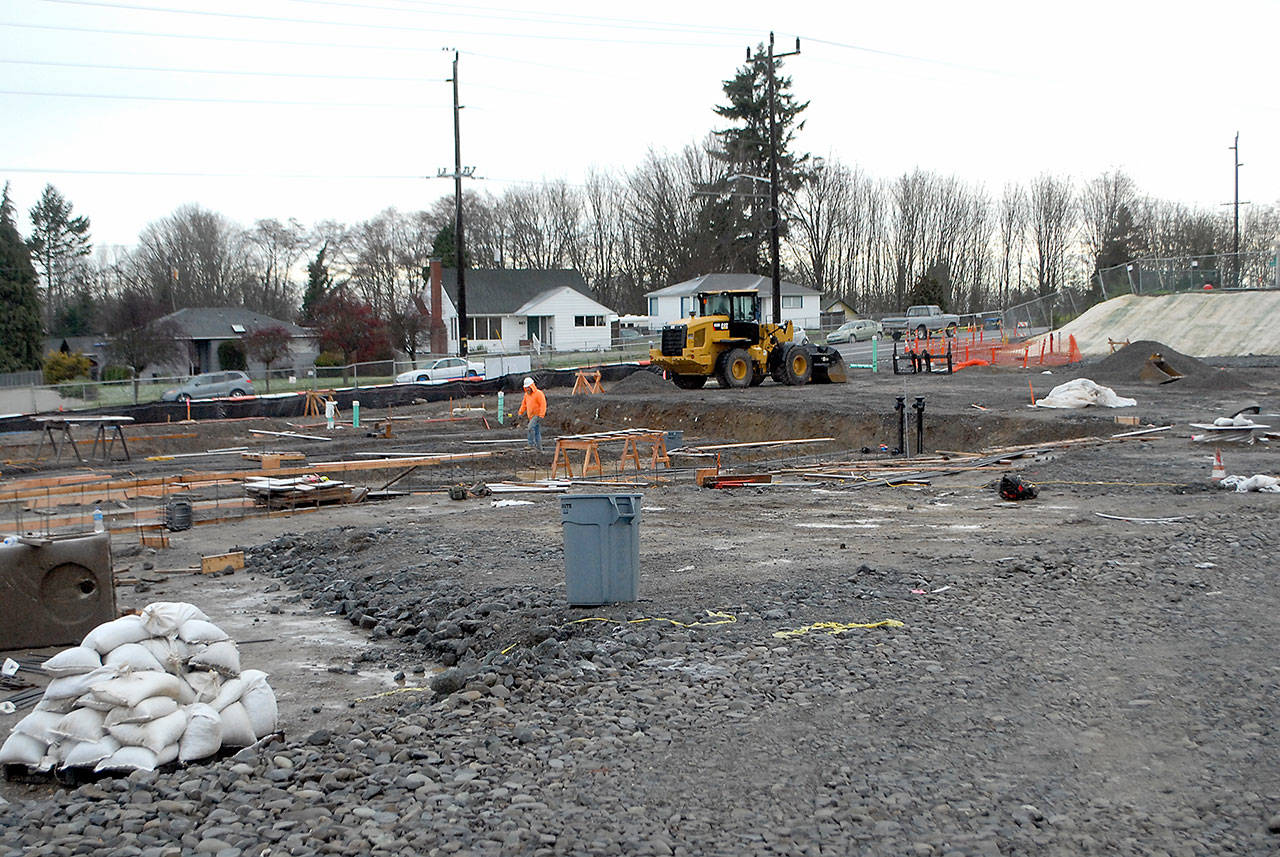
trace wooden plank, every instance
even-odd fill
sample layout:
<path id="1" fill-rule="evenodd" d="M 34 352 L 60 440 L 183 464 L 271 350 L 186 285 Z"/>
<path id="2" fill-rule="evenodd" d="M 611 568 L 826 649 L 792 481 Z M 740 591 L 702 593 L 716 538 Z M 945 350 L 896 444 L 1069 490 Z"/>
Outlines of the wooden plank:
<path id="1" fill-rule="evenodd" d="M 236 551 L 227 553 L 201 557 L 201 574 L 207 574 L 222 571 L 229 566 L 233 569 L 243 569 L 245 564 L 243 551 Z"/>
<path id="2" fill-rule="evenodd" d="M 833 437 L 819 437 L 817 438 L 804 438 L 751 442 L 734 443 L 711 445 L 702 445 L 695 447 L 698 451 L 706 451 L 732 449 L 739 449 L 785 445 L 797 445 L 829 442 L 833 442 L 837 439 Z"/>

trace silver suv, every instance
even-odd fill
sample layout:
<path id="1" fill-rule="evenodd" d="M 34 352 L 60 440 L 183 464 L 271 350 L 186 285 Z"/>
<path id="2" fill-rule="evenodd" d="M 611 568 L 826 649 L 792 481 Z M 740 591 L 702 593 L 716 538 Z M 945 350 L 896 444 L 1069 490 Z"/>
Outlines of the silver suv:
<path id="1" fill-rule="evenodd" d="M 252 383 L 248 375 L 240 371 L 228 371 L 226 372 L 206 373 L 194 376 L 180 386 L 166 391 L 161 397 L 161 401 L 176 401 L 181 402 L 193 399 L 204 399 L 230 396 L 234 397 L 254 394 Z"/>

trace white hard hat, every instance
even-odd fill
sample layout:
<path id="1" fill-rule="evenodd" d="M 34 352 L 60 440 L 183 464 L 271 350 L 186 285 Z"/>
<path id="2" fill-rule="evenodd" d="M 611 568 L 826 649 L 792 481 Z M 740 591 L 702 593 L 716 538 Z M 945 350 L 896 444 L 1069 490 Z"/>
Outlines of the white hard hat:
<path id="1" fill-rule="evenodd" d="M 532 378 L 526 377 L 523 382 L 523 387 L 528 388 L 534 386 L 534 382 Z"/>

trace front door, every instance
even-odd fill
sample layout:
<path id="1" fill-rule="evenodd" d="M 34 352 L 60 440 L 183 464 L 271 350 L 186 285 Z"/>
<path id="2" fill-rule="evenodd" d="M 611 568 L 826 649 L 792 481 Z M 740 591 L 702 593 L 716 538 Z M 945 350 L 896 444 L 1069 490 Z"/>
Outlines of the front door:
<path id="1" fill-rule="evenodd" d="M 553 340 L 554 330 L 554 316 L 529 316 L 528 321 L 528 336 L 531 341 L 536 337 L 542 348 L 550 348 L 554 346 Z"/>

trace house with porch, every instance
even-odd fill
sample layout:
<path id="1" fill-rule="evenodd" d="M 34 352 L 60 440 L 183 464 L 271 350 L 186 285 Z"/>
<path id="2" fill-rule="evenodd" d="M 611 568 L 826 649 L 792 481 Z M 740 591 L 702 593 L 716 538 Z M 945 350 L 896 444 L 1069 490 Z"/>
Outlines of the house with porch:
<path id="1" fill-rule="evenodd" d="M 582 273 L 572 270 L 550 270 L 466 269 L 465 276 L 468 321 L 467 328 L 468 348 L 471 353 L 513 353 L 532 350 L 601 350 L 611 346 L 612 328 L 619 314 L 591 297 Z M 440 316 L 447 326 L 448 353 L 455 353 L 458 345 L 457 270 L 432 267 L 432 277 L 439 271 L 442 279 Z M 423 299 L 430 307 L 434 302 L 430 285 Z"/>
<path id="2" fill-rule="evenodd" d="M 696 312 L 696 294 L 703 291 L 740 290 L 757 291 L 761 296 L 761 319 L 770 322 L 773 317 L 772 282 L 769 277 L 747 274 L 708 274 L 647 293 L 650 322 L 650 329 L 656 331 L 667 325 Z M 783 280 L 780 285 L 781 299 L 781 317 L 784 322 L 791 321 L 799 328 L 817 330 L 820 326 L 822 310 L 820 304 L 822 295 L 819 291 Z"/>

